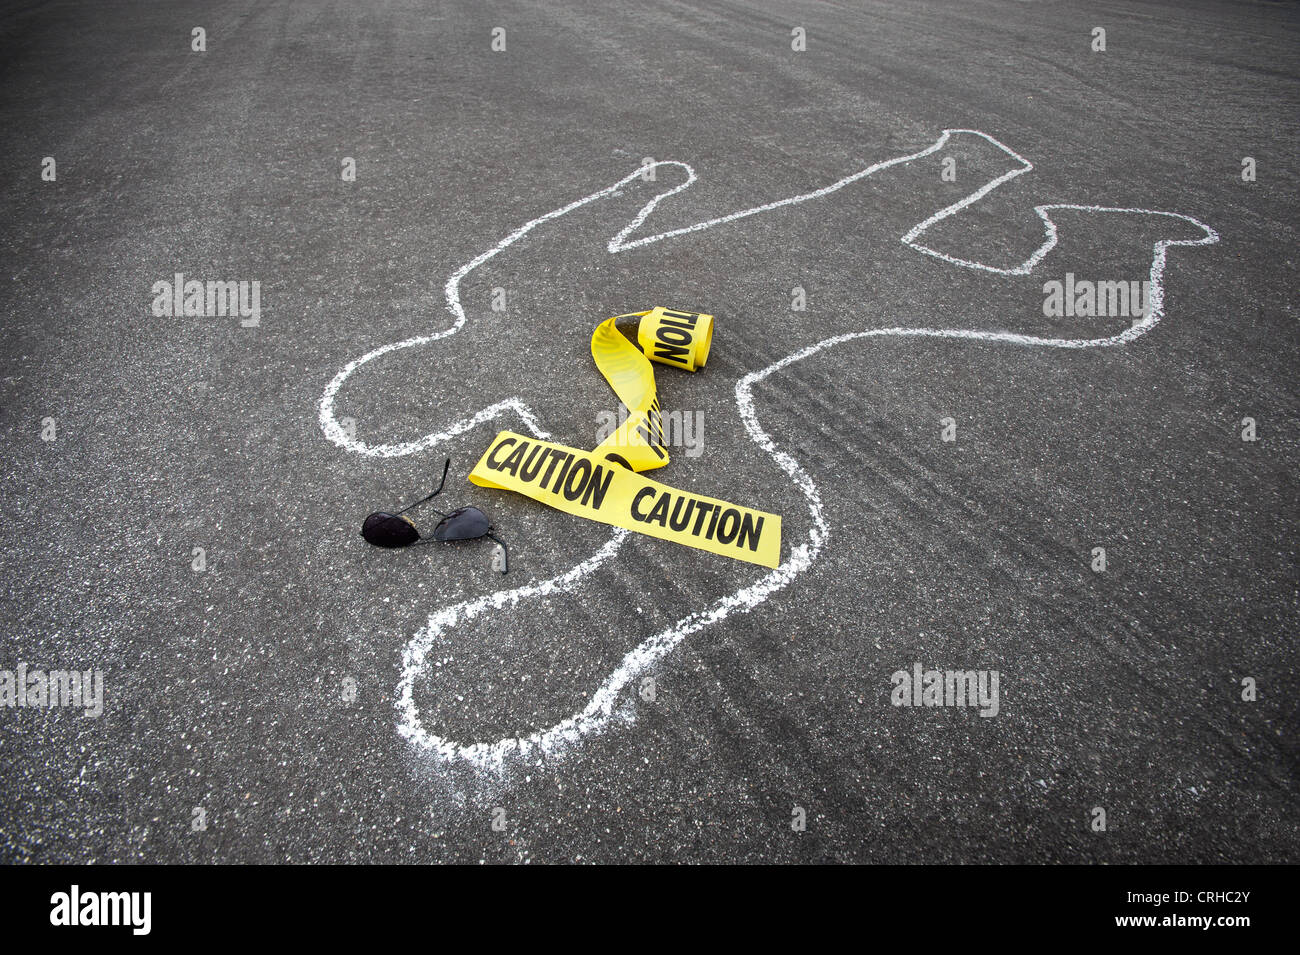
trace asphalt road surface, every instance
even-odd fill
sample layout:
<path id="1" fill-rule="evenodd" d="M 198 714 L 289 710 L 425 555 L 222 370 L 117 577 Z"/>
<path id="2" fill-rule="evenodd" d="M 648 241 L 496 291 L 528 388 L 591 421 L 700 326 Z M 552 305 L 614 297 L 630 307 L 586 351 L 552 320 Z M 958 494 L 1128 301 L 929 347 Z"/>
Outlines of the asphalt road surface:
<path id="1" fill-rule="evenodd" d="M 1300 19 L 1293 4 L 1204 2 L 577 3 L 7 3 L 0 15 L 0 507 L 0 855 L 6 861 L 1294 862 L 1297 848 L 1297 342 L 1295 313 Z M 588 449 L 617 401 L 592 364 L 588 337 L 603 318 L 660 305 L 711 313 L 718 323 L 708 367 L 693 375 L 656 366 L 661 403 L 691 424 L 657 481 L 783 515 L 782 570 L 769 570 L 582 520 L 465 478 L 498 429 L 523 430 L 522 407 L 559 442 Z M 357 536 L 362 517 L 431 491 L 450 455 L 446 506 L 479 505 L 511 545 L 510 575 L 495 573 L 488 541 L 380 551 Z M 156 315 L 156 287 L 175 277 L 259 284 L 257 325 L 231 315 Z M 1046 283 L 1152 281 L 1147 314 L 1045 314 Z M 988 706 L 901 706 L 895 685 L 920 668 L 985 673 Z M 19 694 L 18 668 L 99 672 L 102 714 Z M 608 244 L 662 193 L 669 193 L 612 253 Z M 339 374 L 377 347 L 456 331 L 381 354 Z M 516 236 L 517 228 L 602 192 Z"/>

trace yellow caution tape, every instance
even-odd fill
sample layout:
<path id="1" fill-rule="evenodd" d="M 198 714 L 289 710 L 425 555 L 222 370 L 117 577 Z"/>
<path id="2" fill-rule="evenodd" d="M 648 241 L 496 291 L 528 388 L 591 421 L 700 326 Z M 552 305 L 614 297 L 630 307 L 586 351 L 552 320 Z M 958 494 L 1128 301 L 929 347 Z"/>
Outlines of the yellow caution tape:
<path id="1" fill-rule="evenodd" d="M 644 354 L 654 361 L 677 366 L 693 372 L 705 366 L 711 345 L 713 331 L 711 315 L 673 311 L 661 308 L 655 308 L 643 316 L 638 328 L 638 340 Z"/>
<path id="2" fill-rule="evenodd" d="M 594 330 L 590 347 L 597 366 L 629 412 L 628 420 L 593 451 L 585 451 L 504 431 L 498 434 L 468 477 L 476 485 L 515 491 L 568 513 L 772 568 L 779 565 L 781 517 L 669 487 L 637 474 L 669 463 L 651 360 L 694 372 L 706 364 L 712 340 L 712 315 L 657 308 L 650 311 L 608 319 Z M 640 317 L 638 332 L 639 350 L 616 327 L 617 318 Z"/>
<path id="3" fill-rule="evenodd" d="M 700 495 L 681 491 L 648 479 L 598 454 L 503 431 L 498 434 L 469 477 L 477 485 L 513 490 L 568 513 L 720 554 L 774 568 L 780 561 L 780 517 Z"/>

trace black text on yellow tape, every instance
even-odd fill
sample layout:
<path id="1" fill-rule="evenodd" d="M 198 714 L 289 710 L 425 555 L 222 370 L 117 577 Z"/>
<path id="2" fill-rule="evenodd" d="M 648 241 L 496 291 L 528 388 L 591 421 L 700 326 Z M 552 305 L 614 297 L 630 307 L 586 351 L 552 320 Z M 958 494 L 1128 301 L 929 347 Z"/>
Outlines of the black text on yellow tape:
<path id="1" fill-rule="evenodd" d="M 498 434 L 469 476 L 476 485 L 516 491 L 565 512 L 733 558 L 773 568 L 779 565 L 781 517 L 679 490 L 648 479 L 609 460 L 599 451 L 585 451 L 504 431 Z"/>

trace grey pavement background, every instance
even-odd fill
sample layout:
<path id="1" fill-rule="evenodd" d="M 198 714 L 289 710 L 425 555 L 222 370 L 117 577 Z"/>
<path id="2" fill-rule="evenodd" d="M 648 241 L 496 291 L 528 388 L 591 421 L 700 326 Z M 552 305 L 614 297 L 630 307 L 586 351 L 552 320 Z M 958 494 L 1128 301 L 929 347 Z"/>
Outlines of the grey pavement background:
<path id="1" fill-rule="evenodd" d="M 240 3 L 8 3 L 0 13 L 0 442 L 0 667 L 103 669 L 105 714 L 0 708 L 0 856 L 7 861 L 1294 862 L 1297 842 L 1297 346 L 1295 306 L 1300 19 L 1293 4 L 1204 2 L 545 3 Z M 982 129 L 1036 166 L 926 235 L 930 246 L 986 263 L 1019 263 L 1043 241 L 1034 205 L 1053 202 L 1160 209 L 1194 217 L 1221 233 L 1219 245 L 1169 250 L 1163 323 L 1125 348 L 1066 351 L 963 341 L 870 339 L 835 347 L 766 380 L 755 394 L 761 424 L 817 481 L 832 535 L 813 567 L 755 610 L 691 635 L 655 669 L 656 700 L 559 759 L 516 765 L 500 780 L 430 759 L 396 733 L 401 650 L 437 608 L 501 589 L 485 542 L 382 553 L 356 537 L 365 513 L 423 494 L 451 455 L 448 502 L 482 505 L 513 544 L 512 586 L 553 577 L 599 548 L 609 530 L 464 481 L 495 424 L 418 455 L 368 459 L 326 441 L 316 418 L 321 391 L 345 363 L 383 344 L 446 327 L 446 278 L 519 225 L 629 175 L 647 156 L 690 163 L 700 180 L 656 209 L 644 231 L 660 232 L 823 186 L 874 162 L 924 148 L 947 127 Z M 606 316 L 662 304 L 712 312 L 719 323 L 709 367 L 694 377 L 658 369 L 663 406 L 703 415 L 704 454 L 679 454 L 656 479 L 785 515 L 786 553 L 810 533 L 803 498 L 744 433 L 733 391 L 737 378 L 830 335 L 897 324 L 1103 338 L 1125 319 L 1043 317 L 1043 282 L 1057 278 L 1144 279 L 1157 238 L 1195 238 L 1181 223 L 1061 213 L 1059 246 L 1027 277 L 963 270 L 901 245 L 907 229 L 1009 168 L 982 139 L 955 139 L 956 182 L 943 181 L 938 157 L 892 169 L 822 199 L 612 256 L 604 244 L 675 174 L 670 170 L 529 236 L 464 281 L 465 331 L 373 362 L 352 376 L 337 401 L 366 442 L 413 440 L 509 395 L 524 398 L 561 442 L 592 447 L 600 413 L 617 407 L 588 357 L 589 331 Z M 423 674 L 416 695 L 431 727 L 464 741 L 525 733 L 571 714 L 638 642 L 758 578 L 760 569 L 638 537 L 578 591 L 483 617 L 449 634 L 444 665 Z M 1000 671 L 1000 714 L 892 707 L 890 674 L 913 666 Z M 261 323 L 151 315 L 152 284 L 174 275 L 261 282 Z M 958 441 L 940 441 L 942 418 L 957 421 Z M 1107 548 L 1106 573 L 1089 568 L 1095 546 Z M 207 52 L 190 51 L 194 26 L 206 29 Z"/>

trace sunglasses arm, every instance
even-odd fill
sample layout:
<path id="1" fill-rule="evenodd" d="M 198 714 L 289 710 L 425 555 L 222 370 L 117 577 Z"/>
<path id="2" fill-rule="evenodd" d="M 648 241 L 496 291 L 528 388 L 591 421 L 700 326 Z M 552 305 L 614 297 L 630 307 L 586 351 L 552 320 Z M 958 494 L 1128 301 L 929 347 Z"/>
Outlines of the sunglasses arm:
<path id="1" fill-rule="evenodd" d="M 444 486 L 451 459 L 447 458 L 444 465 L 444 471 L 438 488 L 430 494 L 416 502 L 395 513 L 399 515 L 430 500 L 442 492 Z M 435 511 L 444 517 L 448 516 L 439 511 Z"/>

